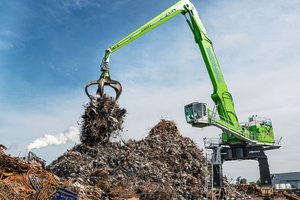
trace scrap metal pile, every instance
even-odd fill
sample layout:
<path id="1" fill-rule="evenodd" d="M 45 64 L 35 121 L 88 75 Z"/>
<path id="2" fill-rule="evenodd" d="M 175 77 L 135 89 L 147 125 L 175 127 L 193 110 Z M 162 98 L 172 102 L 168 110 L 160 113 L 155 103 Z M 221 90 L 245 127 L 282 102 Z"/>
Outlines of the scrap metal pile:
<path id="1" fill-rule="evenodd" d="M 235 191 L 241 192 L 248 195 L 255 197 L 259 197 L 260 196 L 261 198 L 261 193 L 260 188 L 256 187 L 255 185 L 245 184 L 239 184 L 234 186 L 234 188 L 237 190 Z"/>
<path id="2" fill-rule="evenodd" d="M 206 193 L 205 190 L 205 158 L 202 152 L 190 138 L 186 138 L 181 136 L 174 122 L 165 120 L 161 120 L 157 125 L 153 127 L 147 137 L 139 141 L 130 139 L 122 144 L 118 142 L 99 143 L 93 146 L 84 143 L 76 145 L 50 164 L 47 168 L 60 177 L 82 184 L 88 184 L 92 186 L 96 186 L 101 189 L 103 193 L 111 197 L 129 198 L 134 196 L 143 199 L 203 199 Z M 82 189 L 81 193 L 85 192 Z"/>
<path id="3" fill-rule="evenodd" d="M 206 198 L 205 181 L 206 164 L 204 154 L 191 139 L 181 136 L 174 122 L 166 120 L 162 120 L 151 129 L 147 137 L 138 141 L 131 139 L 127 141 L 111 142 L 109 139 L 118 135 L 122 129 L 122 125 L 126 113 L 126 109 L 120 109 L 111 97 L 104 96 L 102 100 L 97 100 L 97 105 L 93 102 L 85 106 L 85 112 L 82 117 L 81 144 L 76 145 L 54 161 L 45 168 L 45 161 L 32 153 L 23 159 L 12 157 L 0 151 L 0 199 L 50 199 L 61 191 L 68 191 L 77 193 L 80 199 L 141 199 L 145 200 L 156 199 L 202 199 Z M 117 120 L 113 122 L 107 119 L 110 115 Z M 231 189 L 226 187 L 229 192 Z"/>
<path id="4" fill-rule="evenodd" d="M 66 187 L 67 182 L 59 182 L 59 183 L 55 180 L 54 175 L 46 171 L 43 167 L 43 160 L 38 159 L 36 156 L 32 156 L 33 159 L 29 159 L 25 161 L 25 158 L 21 159 L 15 158 L 8 155 L 1 151 L 0 156 L 0 199 L 10 200 L 27 199 L 48 199 L 54 195 L 58 186 L 62 186 Z"/>
<path id="5" fill-rule="evenodd" d="M 235 185 L 233 188 L 235 191 L 235 196 L 241 198 L 247 198 L 258 197 L 262 197 L 261 188 L 258 186 L 247 184 L 237 184 L 239 185 Z M 273 194 L 274 198 L 280 198 L 285 196 L 281 193 L 283 192 L 277 192 L 275 190 Z"/>

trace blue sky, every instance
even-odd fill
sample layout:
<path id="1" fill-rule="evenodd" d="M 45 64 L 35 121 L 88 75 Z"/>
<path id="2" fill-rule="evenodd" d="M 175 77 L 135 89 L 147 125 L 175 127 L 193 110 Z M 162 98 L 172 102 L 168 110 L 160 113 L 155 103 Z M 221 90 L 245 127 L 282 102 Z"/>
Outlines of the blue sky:
<path id="1" fill-rule="evenodd" d="M 57 134 L 65 131 L 70 126 L 76 126 L 84 110 L 82 105 L 88 102 L 84 89 L 86 82 L 100 78 L 100 64 L 106 49 L 176 2 L 172 0 L 139 1 L 135 0 L 113 1 L 64 0 L 48 1 L 17 1 L 0 1 L 0 125 L 1 143 L 9 148 L 8 153 L 24 156 L 28 144 L 46 134 Z M 210 37 L 213 42 L 216 54 L 229 90 L 234 98 L 236 111 L 240 121 L 247 121 L 248 117 L 254 114 L 272 118 L 275 134 L 283 137 L 281 149 L 267 152 L 271 172 L 277 173 L 281 172 L 298 171 L 300 164 L 299 157 L 295 153 L 299 151 L 298 145 L 300 141 L 297 120 L 300 112 L 299 97 L 299 60 L 300 4 L 297 0 L 279 1 L 225 1 L 193 1 Z M 141 139 L 162 118 L 176 121 L 182 134 L 193 139 L 203 148 L 203 137 L 217 137 L 220 131 L 215 128 L 196 129 L 189 126 L 184 119 L 183 106 L 191 102 L 198 101 L 207 102 L 211 109 L 213 104 L 210 98 L 212 87 L 198 47 L 194 42 L 193 36 L 183 16 L 179 15 L 112 54 L 109 65 L 112 78 L 122 83 L 123 91 L 119 101 L 120 107 L 127 107 L 128 113 L 126 118 L 124 138 Z M 253 181 L 259 177 L 257 161 L 244 161 L 224 163 L 224 172 L 228 177 L 241 176 Z M 50 162 L 74 145 L 70 142 L 64 145 L 54 146 L 33 150 L 39 156 Z M 104 88 L 109 94 L 114 95 L 112 90 Z"/>

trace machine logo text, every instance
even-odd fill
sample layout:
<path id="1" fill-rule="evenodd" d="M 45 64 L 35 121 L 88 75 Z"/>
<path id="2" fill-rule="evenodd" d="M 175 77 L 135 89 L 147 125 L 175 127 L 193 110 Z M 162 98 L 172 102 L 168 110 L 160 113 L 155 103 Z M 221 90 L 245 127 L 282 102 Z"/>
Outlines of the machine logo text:
<path id="1" fill-rule="evenodd" d="M 213 69 L 215 73 L 216 77 L 218 81 L 218 83 L 222 83 L 222 80 L 219 72 L 218 67 L 215 60 L 211 50 L 211 48 L 206 48 L 207 51 L 212 65 L 213 67 Z"/>

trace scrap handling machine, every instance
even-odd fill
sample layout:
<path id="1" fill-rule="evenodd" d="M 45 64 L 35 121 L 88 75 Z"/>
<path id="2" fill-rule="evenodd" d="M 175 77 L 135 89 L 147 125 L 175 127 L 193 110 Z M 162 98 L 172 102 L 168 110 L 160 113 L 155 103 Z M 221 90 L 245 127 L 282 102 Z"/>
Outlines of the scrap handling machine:
<path id="1" fill-rule="evenodd" d="M 208 37 L 207 33 L 195 7 L 190 0 L 180 0 L 172 6 L 164 11 L 118 42 L 106 50 L 101 66 L 102 73 L 99 80 L 89 82 L 86 86 L 86 92 L 91 101 L 96 100 L 93 96 L 89 94 L 87 89 L 91 85 L 98 84 L 97 98 L 103 97 L 103 89 L 104 85 L 108 85 L 115 89 L 116 93 L 116 103 L 123 89 L 119 81 L 111 80 L 108 66 L 109 58 L 112 53 L 166 21 L 179 14 L 183 14 L 194 36 L 195 41 L 199 46 L 206 67 L 213 86 L 213 93 L 211 97 L 215 104 L 213 111 L 208 109 L 206 103 L 198 102 L 190 103 L 184 107 L 186 120 L 190 124 L 194 127 L 202 128 L 208 126 L 216 126 L 222 130 L 221 138 L 217 141 L 210 139 L 205 139 L 205 148 L 212 150 L 214 155 L 213 164 L 213 186 L 214 190 L 218 190 L 221 198 L 224 192 L 222 177 L 222 164 L 224 161 L 254 159 L 258 160 L 259 164 L 262 194 L 264 199 L 271 199 L 273 192 L 267 157 L 264 152 L 265 150 L 278 149 L 281 145 L 280 143 L 281 139 L 275 139 L 271 119 L 254 116 L 250 117 L 248 122 L 242 123 L 239 122 L 234 107 L 232 96 L 229 92 L 226 85 L 213 49 L 212 41 Z M 112 122 L 116 119 L 110 118 Z"/>

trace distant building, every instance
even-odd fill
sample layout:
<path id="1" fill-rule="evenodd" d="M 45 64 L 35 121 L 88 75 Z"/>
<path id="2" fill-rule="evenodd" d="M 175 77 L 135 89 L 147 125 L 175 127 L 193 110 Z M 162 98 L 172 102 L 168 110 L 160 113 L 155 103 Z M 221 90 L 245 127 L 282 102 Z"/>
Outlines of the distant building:
<path id="1" fill-rule="evenodd" d="M 289 189 L 290 187 L 293 188 L 300 188 L 300 172 L 290 172 L 286 173 L 282 173 L 272 174 L 271 173 L 272 183 L 276 190 L 277 189 Z"/>

